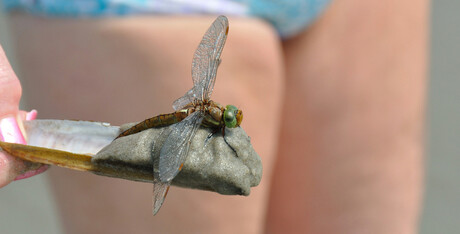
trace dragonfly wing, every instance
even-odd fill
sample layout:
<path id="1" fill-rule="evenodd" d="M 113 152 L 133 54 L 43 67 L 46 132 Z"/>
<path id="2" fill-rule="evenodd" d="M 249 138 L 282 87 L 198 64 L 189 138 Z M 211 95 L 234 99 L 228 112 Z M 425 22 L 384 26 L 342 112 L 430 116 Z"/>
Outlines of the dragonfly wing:
<path id="1" fill-rule="evenodd" d="M 215 81 L 217 69 L 220 63 L 220 57 L 227 38 L 229 27 L 227 18 L 224 16 L 219 16 L 212 24 L 203 37 L 194 55 L 192 65 L 192 78 L 194 83 L 193 92 L 196 98 L 209 100 L 212 93 Z"/>
<path id="2" fill-rule="evenodd" d="M 153 191 L 152 204 L 152 210 L 154 215 L 156 215 L 161 207 L 166 197 L 170 186 L 170 182 L 165 183 L 155 180 L 154 181 Z"/>
<path id="3" fill-rule="evenodd" d="M 172 130 L 165 141 L 160 151 L 159 160 L 159 173 L 158 177 L 161 182 L 169 182 L 175 177 L 182 167 L 187 155 L 192 139 L 200 125 L 203 119 L 203 113 L 200 111 L 198 111 L 193 113 L 183 120 L 175 125 L 171 126 Z"/>
<path id="4" fill-rule="evenodd" d="M 212 93 L 216 77 L 217 69 L 220 63 L 220 58 L 227 36 L 229 27 L 227 18 L 224 16 L 219 16 L 212 24 L 203 37 L 194 55 L 192 63 L 192 76 L 194 87 L 188 91 L 185 95 L 178 99 L 173 103 L 173 107 L 176 111 L 181 109 L 186 105 L 197 99 L 202 100 L 209 100 Z"/>
<path id="5" fill-rule="evenodd" d="M 174 101 L 173 105 L 173 109 L 176 111 L 180 110 L 185 106 L 190 103 L 195 99 L 193 93 L 194 93 L 194 89 L 193 88 L 189 90 L 185 95 Z"/>

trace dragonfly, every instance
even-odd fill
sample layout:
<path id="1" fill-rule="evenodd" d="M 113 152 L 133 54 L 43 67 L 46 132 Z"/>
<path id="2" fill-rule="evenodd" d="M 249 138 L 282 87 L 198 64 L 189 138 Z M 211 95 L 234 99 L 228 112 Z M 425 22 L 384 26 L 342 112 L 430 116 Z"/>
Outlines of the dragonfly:
<path id="1" fill-rule="evenodd" d="M 117 138 L 126 136 L 137 133 L 150 128 L 158 128 L 172 125 L 169 130 L 169 134 L 160 149 L 158 162 L 154 164 L 153 175 L 154 173 L 153 205 L 152 209 L 155 216 L 164 202 L 172 180 L 181 170 L 186 159 L 191 142 L 197 130 L 201 126 L 221 130 L 224 136 L 225 128 L 235 128 L 241 125 L 243 117 L 243 112 L 233 105 L 228 105 L 225 107 L 209 99 L 212 93 L 216 78 L 217 69 L 221 62 L 220 57 L 225 44 L 229 29 L 228 19 L 224 16 L 219 16 L 212 24 L 206 32 L 193 56 L 192 65 L 192 73 L 193 87 L 181 97 L 174 101 L 173 106 L 175 112 L 167 114 L 162 114 L 145 120 L 122 132 Z"/>

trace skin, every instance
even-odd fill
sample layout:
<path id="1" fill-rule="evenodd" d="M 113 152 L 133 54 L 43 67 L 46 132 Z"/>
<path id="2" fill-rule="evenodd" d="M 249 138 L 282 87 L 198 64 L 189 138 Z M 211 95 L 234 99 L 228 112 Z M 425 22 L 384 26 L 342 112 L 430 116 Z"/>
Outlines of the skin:
<path id="1" fill-rule="evenodd" d="M 16 76 L 10 65 L 6 56 L 2 48 L 0 46 L 0 93 L 3 95 L 0 95 L 0 104 L 2 108 L 0 110 L 0 119 L 10 116 L 15 115 L 19 112 L 18 106 L 22 91 L 19 81 Z"/>
<path id="2" fill-rule="evenodd" d="M 281 128 L 279 151 L 273 178 L 266 225 L 266 233 L 417 233 L 417 222 L 420 209 L 422 181 L 423 129 L 426 81 L 428 1 L 350 1 L 335 1 L 327 11 L 311 29 L 285 43 L 284 50 L 287 67 L 286 93 L 283 112 L 286 116 L 290 116 L 289 121 L 282 121 Z"/>
<path id="3" fill-rule="evenodd" d="M 229 197 L 206 192 L 172 188 L 159 214 L 153 218 L 150 208 L 151 185 L 111 179 L 58 168 L 52 168 L 49 172 L 66 233 L 134 232 L 212 233 L 416 233 L 422 186 L 423 118 L 425 99 L 428 1 L 371 1 L 335 0 L 314 25 L 291 40 L 280 41 L 271 26 L 257 19 L 229 18 L 230 30 L 212 99 L 224 105 L 233 104 L 244 111 L 242 126 L 249 135 L 264 164 L 264 175 L 260 186 L 254 188 L 249 197 Z M 79 119 L 105 121 L 115 124 L 141 120 L 158 114 L 171 112 L 171 103 L 191 88 L 190 67 L 193 52 L 215 16 L 161 16 L 87 20 L 38 19 L 24 14 L 14 14 L 10 20 L 28 104 L 39 110 L 42 118 Z"/>
<path id="4" fill-rule="evenodd" d="M 0 108 L 0 119 L 7 117 L 16 116 L 19 112 L 18 106 L 21 94 L 21 88 L 20 84 L 13 71 L 10 65 L 2 48 L 0 46 L 0 93 L 3 95 L 0 95 L 0 104 L 2 108 Z M 5 186 L 15 179 L 19 174 L 20 170 L 16 169 L 21 164 L 15 158 L 1 151 L 0 152 L 0 187 Z"/>
<path id="5" fill-rule="evenodd" d="M 27 113 L 19 110 L 18 106 L 22 91 L 19 81 L 10 65 L 6 56 L 1 46 L 0 47 L 0 120 L 7 118 L 18 120 L 24 120 L 27 118 L 35 118 L 33 117 L 26 117 Z M 37 169 L 37 165 L 26 163 L 22 160 L 9 155 L 4 152 L 0 148 L 0 189 L 13 181 L 27 178 L 45 171 L 49 167 L 43 166 Z M 12 134 L 9 132 L 5 134 Z"/>

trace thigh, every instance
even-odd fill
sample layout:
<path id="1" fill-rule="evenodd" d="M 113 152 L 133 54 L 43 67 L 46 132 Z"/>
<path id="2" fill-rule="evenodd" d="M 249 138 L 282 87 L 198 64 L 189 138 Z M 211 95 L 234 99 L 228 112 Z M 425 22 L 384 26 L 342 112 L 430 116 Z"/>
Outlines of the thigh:
<path id="1" fill-rule="evenodd" d="M 275 166 L 267 224 L 267 230 L 273 233 L 353 233 L 415 233 L 421 196 L 423 140 L 423 127 L 425 96 L 427 49 L 427 1 L 372 1 L 344 0 L 334 2 L 321 18 L 307 31 L 284 43 L 286 59 L 286 92 L 281 129 L 279 158 Z"/>
<path id="2" fill-rule="evenodd" d="M 39 19 L 25 15 L 13 15 L 10 20 L 12 30 L 17 46 L 16 51 L 20 66 L 25 99 L 29 107 L 38 109 L 40 118 L 54 118 L 105 121 L 117 124 L 142 120 L 155 115 L 172 111 L 171 105 L 174 100 L 184 94 L 192 85 L 190 68 L 193 54 L 204 33 L 215 17 L 176 17 L 162 16 L 101 19 L 97 20 Z M 230 233 L 256 233 L 260 231 L 263 220 L 268 187 L 275 147 L 283 84 L 280 46 L 276 35 L 270 27 L 258 20 L 230 18 L 230 32 L 222 57 L 223 61 L 219 69 L 212 99 L 222 104 L 233 104 L 244 111 L 244 120 L 242 126 L 251 137 L 253 145 L 262 158 L 264 166 L 264 175 L 260 186 L 254 188 L 250 197 L 233 197 L 198 191 L 175 188 L 171 189 L 163 207 L 156 217 L 151 216 L 151 201 L 152 185 L 112 179 L 56 168 L 49 171 L 66 230 L 71 233 L 127 232 L 144 233 L 153 231 L 179 233 L 222 233 L 223 229 Z"/>

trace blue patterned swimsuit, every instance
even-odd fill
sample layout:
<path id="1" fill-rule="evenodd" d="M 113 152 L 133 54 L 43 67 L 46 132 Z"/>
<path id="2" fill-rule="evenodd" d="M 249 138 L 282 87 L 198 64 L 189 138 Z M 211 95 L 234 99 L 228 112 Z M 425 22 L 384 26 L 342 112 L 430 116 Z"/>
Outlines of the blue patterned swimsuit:
<path id="1" fill-rule="evenodd" d="M 287 38 L 296 35 L 307 27 L 325 8 L 328 4 L 329 0 L 231 0 L 1 0 L 6 11 L 21 10 L 32 14 L 59 17 L 101 17 L 120 16 L 136 14 L 213 14 L 223 14 L 229 16 L 249 16 L 261 18 L 271 23 L 276 29 L 282 38 Z"/>

